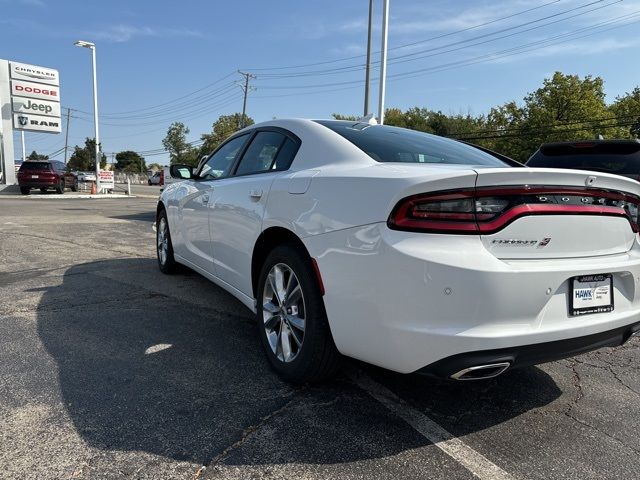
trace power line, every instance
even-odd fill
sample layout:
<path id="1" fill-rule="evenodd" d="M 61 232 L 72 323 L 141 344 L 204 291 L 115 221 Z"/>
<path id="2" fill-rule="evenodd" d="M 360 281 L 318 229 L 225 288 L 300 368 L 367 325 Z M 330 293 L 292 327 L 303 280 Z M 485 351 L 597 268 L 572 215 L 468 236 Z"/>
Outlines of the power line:
<path id="1" fill-rule="evenodd" d="M 424 53 L 438 51 L 450 47 L 465 44 L 477 40 L 493 36 L 502 33 L 519 29 L 526 26 L 536 24 L 552 18 L 556 18 L 588 7 L 597 4 L 601 4 L 604 0 L 595 0 L 588 3 L 556 13 L 499 30 L 438 46 L 406 54 L 393 57 L 389 59 L 389 64 L 399 63 L 416 60 L 410 57 L 424 58 L 427 56 L 418 56 Z M 322 75 L 333 75 L 358 71 L 362 70 L 365 66 L 363 63 L 330 69 L 309 71 L 305 72 L 279 73 L 265 73 L 261 74 L 261 78 L 266 79 L 289 78 Z M 447 51 L 441 53 L 446 53 L 498 40 L 555 24 L 602 9 L 623 1 L 624 0 L 616 0 L 603 5 L 584 11 L 580 13 L 532 27 L 531 28 L 474 44 Z M 406 44 L 407 46 L 420 44 L 426 41 L 418 41 L 411 44 Z M 379 60 L 372 62 L 379 65 Z"/>
<path id="2" fill-rule="evenodd" d="M 423 40 L 393 47 L 388 49 L 389 51 L 396 50 L 416 45 L 420 43 L 424 43 L 480 28 L 486 26 L 540 9 L 560 2 L 562 0 L 555 0 L 535 7 L 530 8 L 502 17 L 444 34 L 437 35 Z M 326 61 L 295 65 L 275 67 L 259 68 L 251 68 L 246 70 L 255 71 L 271 71 L 311 67 L 316 66 L 337 63 L 344 61 L 356 59 L 365 57 L 362 55 L 354 55 L 356 56 L 345 57 Z M 379 51 L 375 51 L 374 54 L 380 53 Z"/>

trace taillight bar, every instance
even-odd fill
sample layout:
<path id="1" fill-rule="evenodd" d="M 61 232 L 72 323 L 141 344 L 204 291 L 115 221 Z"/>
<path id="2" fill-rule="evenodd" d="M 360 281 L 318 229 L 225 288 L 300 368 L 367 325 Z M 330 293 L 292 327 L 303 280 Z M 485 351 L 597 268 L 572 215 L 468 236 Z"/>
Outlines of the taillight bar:
<path id="1" fill-rule="evenodd" d="M 539 215 L 585 215 L 626 217 L 635 233 L 639 231 L 640 211 L 640 197 L 622 192 L 605 190 L 558 186 L 507 186 L 437 192 L 410 196 L 397 203 L 388 220 L 389 228 L 399 230 L 438 233 L 473 234 L 492 234 L 498 232 L 517 219 L 524 216 Z"/>

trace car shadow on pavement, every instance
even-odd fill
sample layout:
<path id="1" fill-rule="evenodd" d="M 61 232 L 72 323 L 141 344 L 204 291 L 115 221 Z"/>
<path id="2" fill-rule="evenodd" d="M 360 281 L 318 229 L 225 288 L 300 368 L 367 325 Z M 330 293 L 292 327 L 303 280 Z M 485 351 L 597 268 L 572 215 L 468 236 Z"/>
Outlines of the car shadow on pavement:
<path id="1" fill-rule="evenodd" d="M 280 381 L 269 368 L 257 337 L 251 314 L 234 298 L 192 271 L 168 277 L 159 273 L 154 259 L 116 259 L 77 265 L 66 270 L 62 284 L 45 290 L 38 306 L 38 333 L 48 352 L 57 363 L 59 388 L 67 411 L 79 435 L 88 445 L 102 450 L 139 451 L 196 463 L 261 464 L 298 462 L 329 464 L 385 457 L 429 443 L 343 375 L 331 383 L 313 387 L 293 387 Z M 552 402 L 561 394 L 553 379 L 535 367 L 481 384 L 442 384 L 347 362 L 349 369 L 363 369 L 367 374 L 458 434 L 485 429 Z"/>

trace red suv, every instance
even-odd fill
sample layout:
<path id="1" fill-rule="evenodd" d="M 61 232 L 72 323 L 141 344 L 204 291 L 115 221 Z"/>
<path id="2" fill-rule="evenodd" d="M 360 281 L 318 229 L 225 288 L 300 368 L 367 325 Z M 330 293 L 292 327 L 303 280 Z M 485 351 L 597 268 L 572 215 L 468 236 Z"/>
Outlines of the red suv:
<path id="1" fill-rule="evenodd" d="M 77 177 L 70 173 L 66 173 L 66 166 L 63 162 L 52 160 L 44 161 L 26 161 L 22 163 L 17 174 L 20 190 L 23 195 L 29 195 L 31 188 L 39 188 L 41 192 L 45 192 L 50 188 L 55 189 L 56 193 L 62 194 L 67 186 L 73 191 L 77 191 Z"/>

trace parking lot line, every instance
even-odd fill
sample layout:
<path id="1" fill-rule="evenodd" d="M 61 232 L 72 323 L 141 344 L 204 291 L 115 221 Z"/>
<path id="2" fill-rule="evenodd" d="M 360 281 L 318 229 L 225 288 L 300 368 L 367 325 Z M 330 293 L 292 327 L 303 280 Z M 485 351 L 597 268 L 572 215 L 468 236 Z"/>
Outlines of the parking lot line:
<path id="1" fill-rule="evenodd" d="M 473 474 L 483 480 L 515 480 L 515 478 L 493 463 L 481 454 L 450 433 L 426 415 L 410 406 L 391 391 L 373 380 L 362 372 L 350 372 L 349 376 L 356 384 L 388 409 L 400 417 L 419 433 Z"/>

